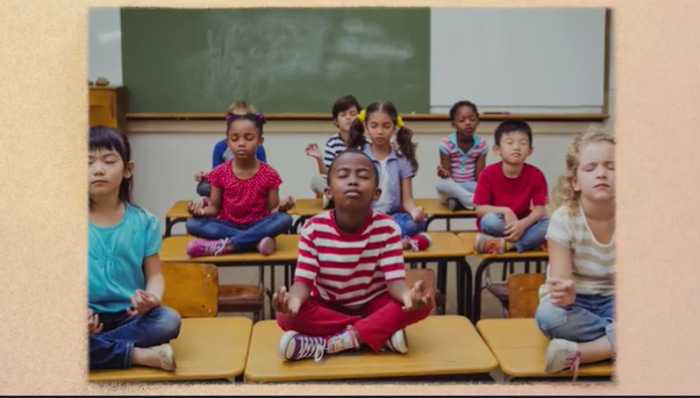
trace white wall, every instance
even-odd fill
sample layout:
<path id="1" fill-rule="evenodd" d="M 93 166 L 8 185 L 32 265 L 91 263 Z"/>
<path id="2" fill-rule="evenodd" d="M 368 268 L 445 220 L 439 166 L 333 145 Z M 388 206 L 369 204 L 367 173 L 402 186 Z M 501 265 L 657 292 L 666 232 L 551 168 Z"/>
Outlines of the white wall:
<path id="1" fill-rule="evenodd" d="M 110 86 L 119 86 L 123 85 L 121 42 L 121 25 L 119 8 L 109 7 L 91 7 L 89 10 L 89 27 L 88 76 L 89 80 L 95 81 L 98 77 L 106 77 L 110 82 Z"/>

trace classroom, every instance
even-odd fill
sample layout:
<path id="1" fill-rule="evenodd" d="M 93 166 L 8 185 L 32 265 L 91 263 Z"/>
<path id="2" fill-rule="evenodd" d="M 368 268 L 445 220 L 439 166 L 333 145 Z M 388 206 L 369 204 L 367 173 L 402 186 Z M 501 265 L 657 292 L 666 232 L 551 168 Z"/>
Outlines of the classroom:
<path id="1" fill-rule="evenodd" d="M 492 382 L 572 380 L 607 381 L 614 377 L 614 361 L 597 362 L 554 374 L 544 372 L 545 350 L 549 341 L 533 321 L 537 295 L 549 258 L 546 250 L 482 254 L 474 252 L 477 213 L 471 209 L 453 211 L 440 203 L 435 184 L 440 163 L 439 148 L 445 137 L 455 131 L 447 114 L 455 102 L 468 99 L 479 107 L 479 123 L 474 133 L 486 142 L 486 168 L 502 160 L 492 149 L 495 131 L 503 122 L 524 120 L 532 128 L 532 154 L 526 161 L 541 170 L 550 193 L 564 172 L 567 149 L 577 135 L 596 129 L 614 135 L 615 103 L 614 61 L 611 57 L 612 12 L 604 8 L 459 8 L 255 9 L 155 9 L 92 7 L 89 12 L 90 124 L 116 127 L 128 136 L 134 168 L 133 202 L 158 218 L 163 239 L 160 254 L 166 286 L 163 302 L 179 311 L 183 321 L 179 336 L 172 343 L 179 366 L 174 372 L 148 368 L 90 371 L 90 381 L 165 381 L 220 380 L 249 383 L 367 380 L 458 380 Z M 317 165 L 304 151 L 310 143 L 322 147 L 337 130 L 330 111 L 337 97 L 353 94 L 365 108 L 371 102 L 388 100 L 396 104 L 403 122 L 413 133 L 419 167 L 412 180 L 413 197 L 426 214 L 431 245 L 426 251 L 403 250 L 408 280 L 429 284 L 437 307 L 427 318 L 408 327 L 409 355 L 363 352 L 323 357 L 321 365 L 313 361 L 283 362 L 276 353 L 282 331 L 275 320 L 271 294 L 293 281 L 301 223 L 322 212 L 321 199 L 309 187 Z M 188 257 L 185 249 L 188 239 L 186 202 L 199 199 L 194 173 L 211 169 L 212 147 L 226 137 L 226 109 L 235 101 L 246 101 L 265 117 L 263 143 L 267 161 L 280 176 L 279 198 L 290 196 L 297 202 L 287 212 L 294 220 L 294 227 L 276 239 L 276 251 L 267 257 L 251 253 L 225 255 L 209 263 Z M 521 309 L 511 298 L 528 295 Z M 440 339 L 430 338 L 436 329 L 444 332 Z M 523 275 L 523 285 L 508 284 Z"/>

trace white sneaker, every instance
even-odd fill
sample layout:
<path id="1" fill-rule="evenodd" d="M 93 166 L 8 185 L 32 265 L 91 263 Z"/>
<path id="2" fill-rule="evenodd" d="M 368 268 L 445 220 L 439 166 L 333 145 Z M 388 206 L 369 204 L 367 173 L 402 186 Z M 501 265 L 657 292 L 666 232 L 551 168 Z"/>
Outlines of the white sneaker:
<path id="1" fill-rule="evenodd" d="M 386 342 L 384 347 L 390 351 L 402 354 L 406 354 L 408 352 L 407 339 L 404 329 L 400 329 L 393 334 Z"/>
<path id="2" fill-rule="evenodd" d="M 581 354 L 578 350 L 578 345 L 574 342 L 563 339 L 552 339 L 547 348 L 545 356 L 545 371 L 549 373 L 557 372 L 570 369 L 574 371 L 574 378 L 576 378 L 578 371 L 578 367 L 580 364 L 580 358 Z"/>

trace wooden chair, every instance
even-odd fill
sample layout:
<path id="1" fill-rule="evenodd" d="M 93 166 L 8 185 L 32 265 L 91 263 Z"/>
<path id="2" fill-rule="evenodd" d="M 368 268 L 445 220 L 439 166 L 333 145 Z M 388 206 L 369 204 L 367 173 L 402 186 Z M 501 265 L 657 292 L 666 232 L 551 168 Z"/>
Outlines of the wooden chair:
<path id="1" fill-rule="evenodd" d="M 508 317 L 513 318 L 533 318 L 539 303 L 539 288 L 545 281 L 545 275 L 542 273 L 534 273 L 532 274 L 516 274 L 510 275 L 507 281 L 508 313 Z"/>
<path id="2" fill-rule="evenodd" d="M 266 289 L 261 285 L 226 284 L 219 286 L 218 305 L 219 312 L 249 312 L 253 313 L 253 321 L 256 322 L 264 318 L 264 309 Z"/>

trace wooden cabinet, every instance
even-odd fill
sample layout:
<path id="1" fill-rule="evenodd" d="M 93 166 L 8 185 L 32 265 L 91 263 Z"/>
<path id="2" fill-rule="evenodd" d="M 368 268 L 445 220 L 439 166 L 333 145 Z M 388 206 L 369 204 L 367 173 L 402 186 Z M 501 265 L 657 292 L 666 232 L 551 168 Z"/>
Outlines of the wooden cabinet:
<path id="1" fill-rule="evenodd" d="M 125 100 L 123 87 L 89 87 L 89 119 L 90 127 L 101 125 L 119 129 L 123 131 L 125 127 Z"/>

